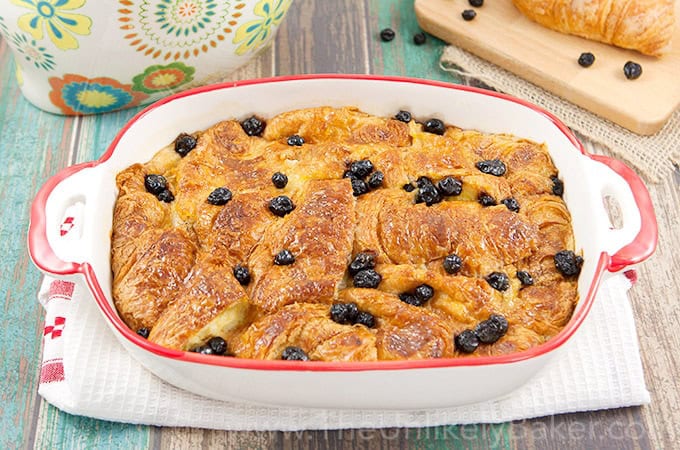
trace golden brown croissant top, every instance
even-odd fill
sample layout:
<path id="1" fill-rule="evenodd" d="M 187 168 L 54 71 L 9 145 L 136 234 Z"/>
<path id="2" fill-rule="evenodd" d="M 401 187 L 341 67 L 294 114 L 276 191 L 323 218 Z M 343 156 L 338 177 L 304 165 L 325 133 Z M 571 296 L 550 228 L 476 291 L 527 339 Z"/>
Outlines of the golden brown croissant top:
<path id="1" fill-rule="evenodd" d="M 304 357 L 316 360 L 355 361 L 451 357 L 468 355 L 456 338 L 486 322 L 487 331 L 506 320 L 506 330 L 480 345 L 472 355 L 491 355 L 520 351 L 538 345 L 558 333 L 570 318 L 577 299 L 576 278 L 557 271 L 556 254 L 574 249 L 570 216 L 562 199 L 557 171 L 544 145 L 504 134 L 489 134 L 447 126 L 432 130 L 413 120 L 374 117 L 352 108 L 324 107 L 290 111 L 268 119 L 264 132 L 249 136 L 243 124 L 231 119 L 188 137 L 192 147 L 183 156 L 170 144 L 147 163 L 132 165 L 117 175 L 119 194 L 114 211 L 112 241 L 113 297 L 119 313 L 128 326 L 158 344 L 172 348 L 210 352 L 210 342 L 219 337 L 234 357 L 270 359 Z M 502 321 L 492 326 L 488 319 L 502 316 Z M 273 204 L 284 195 L 291 203 Z"/>
<path id="2" fill-rule="evenodd" d="M 625 48 L 636 50 L 644 54 L 658 56 L 668 51 L 674 31 L 675 11 L 674 0 L 512 0 L 516 7 L 527 17 L 544 26 L 563 33 L 571 34 Z"/>

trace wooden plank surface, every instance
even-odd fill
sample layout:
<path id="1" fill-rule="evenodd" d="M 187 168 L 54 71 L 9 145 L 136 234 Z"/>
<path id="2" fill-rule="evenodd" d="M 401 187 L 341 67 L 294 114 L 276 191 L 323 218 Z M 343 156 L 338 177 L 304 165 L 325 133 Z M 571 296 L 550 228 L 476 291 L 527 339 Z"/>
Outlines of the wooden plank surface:
<path id="1" fill-rule="evenodd" d="M 4 257 L 0 266 L 0 292 L 2 296 L 0 347 L 0 448 L 252 448 L 321 449 L 372 448 L 470 448 L 530 448 L 553 449 L 576 448 L 674 448 L 679 440 L 680 396 L 674 382 L 680 370 L 680 336 L 675 332 L 680 324 L 680 257 L 674 247 L 680 211 L 680 173 L 649 188 L 657 209 L 661 236 L 659 249 L 651 261 L 640 268 L 640 280 L 630 294 L 636 315 L 646 379 L 653 398 L 650 406 L 554 416 L 510 423 L 404 429 L 284 432 L 241 432 L 125 425 L 69 415 L 45 403 L 36 395 L 42 330 L 42 311 L 35 299 L 40 274 L 29 262 L 25 248 L 28 207 L 39 186 L 53 173 L 72 163 L 98 158 L 123 123 L 137 111 L 131 110 L 95 117 L 65 118 L 44 113 L 32 107 L 20 96 L 7 46 L 0 39 L 0 168 L 0 249 Z M 230 78 L 240 79 L 281 74 L 334 72 L 379 73 L 456 81 L 437 67 L 443 43 L 432 36 L 420 47 L 412 44 L 412 35 L 419 31 L 411 0 L 296 0 L 274 45 Z M 389 25 L 398 35 L 391 43 L 382 43 L 377 37 L 379 30 Z"/>
<path id="2" fill-rule="evenodd" d="M 462 20 L 461 11 L 471 8 L 467 0 L 415 0 L 415 9 L 421 26 L 430 33 L 486 59 L 578 105 L 640 134 L 652 134 L 660 129 L 680 103 L 680 19 L 676 23 L 673 50 L 660 58 L 646 56 L 637 52 L 556 32 L 536 24 L 520 13 L 513 5 L 511 0 L 496 0 L 486 2 L 483 7 L 475 9 L 477 16 L 471 21 Z M 625 79 L 622 69 L 627 60 L 637 61 L 643 68 L 643 76 L 633 81 Z M 585 70 L 576 63 L 579 55 L 587 50 L 596 56 L 595 64 Z M 676 16 L 680 17 L 680 2 L 676 2 Z"/>

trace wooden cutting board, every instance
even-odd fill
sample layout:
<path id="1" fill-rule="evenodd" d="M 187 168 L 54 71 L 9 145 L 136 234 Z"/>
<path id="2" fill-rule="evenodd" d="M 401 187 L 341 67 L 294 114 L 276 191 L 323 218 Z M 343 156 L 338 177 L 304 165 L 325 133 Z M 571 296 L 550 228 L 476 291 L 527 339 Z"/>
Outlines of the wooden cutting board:
<path id="1" fill-rule="evenodd" d="M 576 104 L 637 133 L 647 135 L 657 132 L 680 104 L 680 1 L 676 1 L 676 24 L 673 50 L 661 58 L 649 57 L 642 54 L 574 36 L 562 34 L 543 27 L 529 20 L 516 9 L 510 0 L 487 0 L 481 8 L 472 8 L 466 0 L 415 0 L 415 10 L 420 27 L 429 33 L 498 65 Z M 643 75 L 636 80 L 627 80 L 623 74 L 623 66 L 629 59 L 642 65 Z M 597 59 L 590 68 L 583 68 L 576 62 L 581 52 L 592 52 Z M 464 21 L 460 15 L 464 9 L 474 9 L 478 14 L 473 21 Z"/>

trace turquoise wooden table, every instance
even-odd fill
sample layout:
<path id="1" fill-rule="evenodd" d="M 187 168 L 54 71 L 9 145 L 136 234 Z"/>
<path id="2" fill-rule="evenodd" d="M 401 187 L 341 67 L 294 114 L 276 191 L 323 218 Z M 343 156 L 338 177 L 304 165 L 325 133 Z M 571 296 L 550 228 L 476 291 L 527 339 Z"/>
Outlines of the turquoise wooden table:
<path id="1" fill-rule="evenodd" d="M 653 403 L 648 406 L 564 415 L 495 425 L 453 426 L 416 429 L 317 431 L 294 433 L 272 432 L 229 432 L 181 428 L 165 428 L 119 424 L 65 414 L 40 399 L 37 393 L 38 373 L 41 348 L 43 312 L 35 297 L 41 277 L 30 261 L 25 246 L 30 202 L 39 187 L 50 176 L 67 165 L 99 158 L 118 130 L 137 110 L 86 117 L 63 117 L 41 112 L 21 97 L 15 76 L 15 66 L 6 43 L 0 39 L 0 255 L 0 292 L 2 296 L 0 343 L 0 448 L 182 448 L 205 447 L 236 448 L 476 448 L 673 448 L 680 442 L 680 397 L 675 380 L 680 370 L 680 313 L 677 305 L 680 298 L 680 256 L 674 251 L 680 207 L 680 171 L 676 169 L 673 177 L 649 188 L 657 209 L 660 229 L 660 246 L 654 258 L 640 269 L 640 281 L 631 292 L 638 328 L 644 367 Z M 430 36 L 424 46 L 414 46 L 412 36 L 419 31 L 410 0 L 296 0 L 274 45 L 230 78 L 239 79 L 302 73 L 367 73 L 401 75 L 458 82 L 438 67 L 438 60 L 444 43 Z M 388 25 L 395 29 L 398 37 L 390 43 L 380 42 L 377 32 Z"/>

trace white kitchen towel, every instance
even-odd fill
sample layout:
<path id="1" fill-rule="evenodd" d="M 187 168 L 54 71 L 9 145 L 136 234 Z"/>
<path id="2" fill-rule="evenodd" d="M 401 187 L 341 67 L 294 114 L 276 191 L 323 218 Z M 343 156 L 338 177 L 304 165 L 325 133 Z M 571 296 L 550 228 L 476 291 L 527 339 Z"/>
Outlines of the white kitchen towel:
<path id="1" fill-rule="evenodd" d="M 45 278 L 38 297 L 46 310 L 43 357 L 38 391 L 48 402 L 69 413 L 122 422 L 171 426 L 184 426 L 230 430 L 283 430 L 406 427 L 423 427 L 449 424 L 494 423 L 561 413 L 622 407 L 649 403 L 650 397 L 645 385 L 633 315 L 627 294 L 632 282 L 621 274 L 603 283 L 589 315 L 574 336 L 548 364 L 527 384 L 500 400 L 456 407 L 407 411 L 314 409 L 290 407 L 270 407 L 210 400 L 173 387 L 147 371 L 123 349 L 105 323 L 90 294 L 77 284 Z"/>

